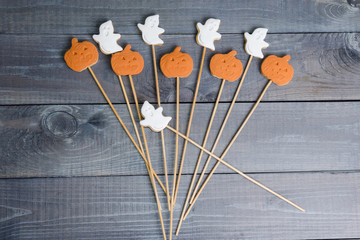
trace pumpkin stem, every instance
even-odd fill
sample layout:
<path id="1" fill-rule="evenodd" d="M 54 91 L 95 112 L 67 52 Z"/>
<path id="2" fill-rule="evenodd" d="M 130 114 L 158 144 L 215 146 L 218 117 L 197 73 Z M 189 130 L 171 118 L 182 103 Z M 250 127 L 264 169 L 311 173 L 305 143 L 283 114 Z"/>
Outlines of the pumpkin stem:
<path id="1" fill-rule="evenodd" d="M 238 53 L 234 50 L 233 50 L 229 52 L 228 55 L 233 56 L 234 56 Z"/>
<path id="2" fill-rule="evenodd" d="M 177 46 L 174 50 L 173 52 L 180 52 L 181 48 L 180 46 Z"/>
<path id="3" fill-rule="evenodd" d="M 130 44 L 126 45 L 126 46 L 124 50 L 130 50 L 131 49 L 131 45 Z"/>
<path id="4" fill-rule="evenodd" d="M 71 42 L 72 44 L 73 45 L 77 43 L 78 43 L 78 39 L 77 38 L 73 38 Z"/>
<path id="5" fill-rule="evenodd" d="M 291 56 L 289 55 L 287 55 L 283 57 L 284 60 L 289 61 L 291 58 Z"/>

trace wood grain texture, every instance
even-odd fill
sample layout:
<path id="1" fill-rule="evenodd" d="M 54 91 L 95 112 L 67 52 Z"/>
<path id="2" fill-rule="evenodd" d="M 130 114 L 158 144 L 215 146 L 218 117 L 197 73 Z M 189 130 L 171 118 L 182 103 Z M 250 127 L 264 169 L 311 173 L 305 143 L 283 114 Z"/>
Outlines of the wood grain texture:
<path id="1" fill-rule="evenodd" d="M 270 32 L 282 33 L 297 32 L 359 32 L 360 28 L 358 21 L 360 14 L 359 8 L 353 7 L 345 0 L 293 0 L 284 2 L 275 0 L 264 1 L 260 0 L 246 1 L 231 0 L 223 2 L 214 0 L 208 1 L 203 0 L 194 2 L 184 1 L 160 1 L 156 0 L 146 1 L 117 1 L 113 0 L 104 2 L 95 0 L 85 1 L 22 1 L 2 0 L 0 11 L 1 23 L 0 32 L 5 33 L 63 34 L 88 34 L 97 32 L 99 24 L 109 19 L 113 21 L 118 31 L 122 34 L 139 34 L 136 24 L 144 21 L 147 16 L 153 14 L 159 14 L 161 25 L 165 30 L 167 34 L 192 33 L 196 32 L 195 26 L 196 22 L 203 21 L 210 17 L 221 18 L 220 33 L 238 33 L 248 31 L 258 26 L 270 28 Z"/>
<path id="2" fill-rule="evenodd" d="M 325 173 L 284 173 L 282 174 L 255 174 L 251 176 L 270 186 L 305 208 L 307 213 L 300 212 L 234 174 L 216 175 L 209 186 L 209 191 L 205 191 L 194 210 L 183 224 L 182 230 L 176 239 L 327 239 L 354 238 L 360 237 L 360 173 L 350 173 L 331 174 Z M 157 216 L 156 206 L 147 176 L 127 176 L 125 177 L 104 177 L 25 179 L 16 179 L 0 180 L 0 238 L 9 240 L 30 238 L 39 240 L 48 239 L 161 239 L 161 231 Z M 174 216 L 176 222 L 179 216 L 186 189 L 182 186 L 179 190 L 179 195 Z M 169 215 L 163 210 L 164 219 L 167 229 L 169 225 Z M 190 176 L 183 176 L 184 185 L 189 183 Z M 162 206 L 166 206 L 166 197 L 161 195 Z"/>
<path id="3" fill-rule="evenodd" d="M 74 105 L 68 106 L 57 105 L 53 106 L 14 106 L 0 107 L 0 131 L 1 141 L 0 178 L 72 176 L 146 175 L 146 169 L 139 155 L 121 128 L 115 117 L 107 105 Z M 351 171 L 360 169 L 360 121 L 355 110 L 360 108 L 360 102 L 320 102 L 316 103 L 261 103 L 225 159 L 239 169 L 248 172 L 324 171 Z M 236 103 L 229 122 L 215 152 L 218 156 L 222 152 L 252 105 L 248 103 Z M 190 137 L 201 144 L 212 108 L 209 104 L 198 104 L 195 109 L 194 119 Z M 162 153 L 160 135 L 147 129 L 147 134 L 153 167 L 158 174 L 163 174 Z M 228 108 L 229 104 L 224 103 L 219 105 L 209 137 L 207 148 L 211 146 Z M 192 174 L 199 151 L 189 143 L 184 166 L 184 174 Z M 165 131 L 168 162 L 168 169 L 172 174 L 175 136 L 169 131 Z M 180 132 L 185 133 L 190 104 L 180 104 Z M 117 105 L 120 114 L 131 131 L 133 127 L 125 105 Z M 175 106 L 172 104 L 164 104 L 164 114 L 175 117 Z M 221 165 L 217 173 L 232 173 L 232 171 Z M 180 151 L 184 142 L 180 140 Z M 207 156 L 203 156 L 203 164 Z M 175 126 L 173 120 L 170 125 Z"/>
<path id="4" fill-rule="evenodd" d="M 266 40 L 270 45 L 263 54 L 291 55 L 290 63 L 295 69 L 294 80 L 284 88 L 272 85 L 225 160 L 307 210 L 303 214 L 221 165 L 183 225 L 178 239 L 360 239 L 360 233 L 360 37 L 360 8 L 348 0 L 264 0 L 136 1 L 70 1 L 0 0 L 0 239 L 12 240 L 27 239 L 161 239 L 161 231 L 155 200 L 143 161 L 120 126 L 88 72 L 78 73 L 70 70 L 62 59 L 73 37 L 93 42 L 90 35 L 97 33 L 101 22 L 112 19 L 116 32 L 123 34 L 118 44 L 122 46 L 129 44 L 145 58 L 145 69 L 134 80 L 140 103 L 146 100 L 157 103 L 151 47 L 144 44 L 136 24 L 144 21 L 149 14 L 160 14 L 160 27 L 165 28 L 164 45 L 156 48 L 157 59 L 178 45 L 194 59 L 193 74 L 180 82 L 180 132 L 185 133 L 202 51 L 195 41 L 196 23 L 214 17 L 221 19 L 220 32 L 223 38 L 215 43 L 217 54 L 235 49 L 244 65 L 249 57 L 244 51 L 243 33 L 258 27 L 270 28 Z M 255 59 L 251 65 L 228 125 L 215 153 L 219 155 L 226 146 L 267 81 L 259 72 L 261 60 Z M 190 137 L 201 144 L 221 81 L 211 76 L 208 65 L 215 52 L 207 51 L 194 119 Z M 100 59 L 93 69 L 134 137 L 133 128 L 118 81 L 110 66 L 110 57 L 100 53 Z M 174 215 L 176 225 L 195 165 L 199 150 L 189 143 Z M 237 82 L 226 83 L 206 148 L 212 144 L 237 86 Z M 159 70 L 160 96 L 165 115 L 175 116 L 175 89 L 173 79 L 166 79 Z M 146 129 L 153 167 L 165 183 L 160 135 Z M 165 130 L 169 175 L 172 180 L 175 135 Z M 166 195 L 160 194 L 163 212 L 167 231 L 169 228 L 169 214 L 166 210 Z M 130 97 L 130 85 L 125 77 L 125 86 Z M 180 139 L 180 152 L 183 143 Z"/>
<path id="5" fill-rule="evenodd" d="M 75 72 L 68 68 L 63 59 L 64 52 L 70 47 L 71 37 L 75 36 L 82 40 L 91 40 L 89 35 L 55 36 L 15 35 L 1 35 L 0 40 L 0 98 L 0 104 L 34 104 L 105 103 L 105 99 L 101 95 L 88 72 Z M 263 52 L 267 55 L 271 54 L 282 55 L 289 54 L 292 58 L 289 63 L 294 67 L 295 75 L 291 83 L 283 87 L 274 87 L 266 95 L 263 101 L 356 100 L 360 100 L 359 90 L 360 84 L 360 33 L 325 33 L 323 34 L 269 34 L 266 40 L 270 43 L 270 47 Z M 191 55 L 194 61 L 194 70 L 188 78 L 182 79 L 180 85 L 181 91 L 180 102 L 192 102 L 193 94 L 201 56 L 202 48 L 196 44 L 194 35 L 164 35 L 165 45 L 156 48 L 158 62 L 162 55 L 173 50 L 176 45 L 181 45 L 182 49 Z M 146 64 L 142 73 L 134 77 L 135 86 L 138 90 L 138 96 L 140 101 L 148 100 L 152 102 L 156 102 L 155 85 L 152 63 L 151 48 L 144 44 L 140 36 L 134 35 L 124 35 L 120 42 L 122 46 L 130 42 L 133 49 L 140 52 L 144 58 Z M 111 69 L 109 56 L 100 54 L 100 60 L 93 68 L 96 75 L 113 102 L 120 103 L 124 102 L 117 78 Z M 260 73 L 260 59 L 255 59 L 251 65 L 238 101 L 255 101 L 265 79 Z M 207 52 L 198 98 L 198 102 L 214 102 L 221 81 L 211 75 L 208 66 L 210 59 L 214 53 Z M 216 43 L 217 52 L 227 52 L 234 48 L 238 53 L 237 57 L 245 64 L 249 56 L 243 51 L 244 42 L 242 34 L 230 34 L 223 36 L 222 40 Z M 159 70 L 160 93 L 162 102 L 175 102 L 175 89 L 171 79 L 166 79 Z M 231 101 L 238 81 L 225 84 L 222 101 Z M 127 83 L 125 88 L 130 89 Z"/>

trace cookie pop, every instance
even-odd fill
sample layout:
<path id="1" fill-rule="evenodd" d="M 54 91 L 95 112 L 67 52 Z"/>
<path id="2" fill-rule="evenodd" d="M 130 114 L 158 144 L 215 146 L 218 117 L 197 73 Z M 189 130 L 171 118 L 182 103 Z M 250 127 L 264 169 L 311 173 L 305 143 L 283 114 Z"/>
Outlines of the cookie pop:
<path id="1" fill-rule="evenodd" d="M 266 49 L 269 45 L 268 43 L 264 41 L 265 38 L 268 31 L 268 29 L 264 28 L 258 28 L 254 30 L 252 34 L 249 34 L 247 31 L 244 35 L 246 42 L 245 47 L 245 51 L 250 55 L 261 59 L 264 57 L 262 51 L 262 49 Z"/>
<path id="2" fill-rule="evenodd" d="M 164 108 L 160 107 L 159 106 L 156 110 L 148 101 L 145 101 L 141 109 L 141 114 L 143 115 L 144 119 L 139 122 L 142 126 L 151 128 L 153 131 L 158 132 L 162 131 L 163 129 L 167 127 L 168 123 L 170 122 L 172 118 L 171 117 L 167 117 L 162 114 Z"/>
<path id="3" fill-rule="evenodd" d="M 165 32 L 165 30 L 157 26 L 159 25 L 159 15 L 153 15 L 147 17 L 144 24 L 137 24 L 138 29 L 142 32 L 142 37 L 145 43 L 151 46 L 152 50 L 153 64 L 155 80 L 156 91 L 158 107 L 161 107 L 161 103 L 159 85 L 157 69 L 157 63 L 155 51 L 155 45 L 161 45 L 165 42 L 158 36 Z M 167 196 L 168 210 L 170 211 L 171 208 L 170 203 L 168 176 L 166 155 L 165 138 L 163 132 L 161 132 L 162 151 L 163 159 L 164 170 L 165 180 L 167 192 Z"/>
<path id="4" fill-rule="evenodd" d="M 233 137 L 220 157 L 222 159 L 224 158 L 231 147 L 241 132 L 251 116 L 259 104 L 265 93 L 273 81 L 279 85 L 284 85 L 288 83 L 291 79 L 293 75 L 293 68 L 287 62 L 290 58 L 290 56 L 286 56 L 282 58 L 276 57 L 278 56 L 271 55 L 264 60 L 261 66 L 261 71 L 263 75 L 270 79 L 260 94 L 256 102 L 251 109 L 241 124 L 239 128 Z M 219 166 L 220 162 L 218 161 L 215 165 L 199 190 L 196 194 L 193 201 L 185 214 L 185 218 L 188 215 L 191 209 L 194 205 L 199 196 L 208 182 L 218 166 Z M 298 209 L 304 212 L 305 210 L 293 203 L 288 200 L 286 200 L 282 197 L 276 196 L 287 202 Z M 268 190 L 269 189 L 264 188 L 266 190 L 273 194 L 274 193 Z M 289 74 L 283 74 L 289 72 Z"/>
<path id="5" fill-rule="evenodd" d="M 121 34 L 115 34 L 114 32 L 114 28 L 111 20 L 108 21 L 103 23 L 102 23 L 99 28 L 99 33 L 98 35 L 94 34 L 93 37 L 94 41 L 98 43 L 102 52 L 107 55 L 115 53 L 123 50 L 122 47 L 116 42 L 121 38 Z"/>
<path id="6" fill-rule="evenodd" d="M 122 47 L 118 45 L 117 41 L 120 39 L 121 35 L 119 34 L 114 34 L 114 28 L 111 20 L 108 21 L 103 23 L 102 23 L 99 28 L 99 33 L 98 35 L 94 34 L 93 38 L 99 45 L 100 49 L 103 53 L 107 55 L 114 54 L 114 53 L 122 51 L 123 49 Z M 145 154 L 144 150 L 137 125 L 132 111 L 122 79 L 120 75 L 118 76 L 119 80 L 119 81 L 124 97 L 129 113 L 138 142 L 140 148 L 143 153 Z"/>
<path id="7" fill-rule="evenodd" d="M 142 37 L 145 43 L 149 45 L 162 45 L 164 42 L 158 37 L 165 32 L 165 30 L 157 26 L 159 25 L 159 15 L 154 15 L 146 18 L 145 23 L 144 25 L 139 23 L 137 26 L 142 33 Z"/>
<path id="8" fill-rule="evenodd" d="M 111 108 L 126 133 L 144 160 L 147 165 L 147 160 L 143 152 L 139 147 L 124 124 L 121 118 L 114 107 L 91 68 L 92 66 L 96 64 L 98 60 L 98 52 L 94 44 L 88 41 L 78 42 L 78 38 L 72 38 L 72 45 L 70 49 L 65 53 L 64 58 L 65 62 L 71 69 L 75 71 L 80 72 L 86 69 L 88 69 L 101 92 Z M 161 181 L 154 171 L 154 175 L 162 188 L 165 192 L 165 188 Z"/>
<path id="9" fill-rule="evenodd" d="M 253 34 L 245 33 L 246 44 L 245 45 L 245 50 L 250 56 L 247 63 L 242 77 L 239 82 L 238 86 L 236 90 L 224 120 L 221 126 L 217 136 L 210 152 L 214 152 L 219 141 L 221 137 L 223 131 L 226 125 L 230 115 L 232 111 L 233 106 L 234 106 L 247 73 L 253 58 L 254 57 L 261 58 L 262 54 L 261 49 L 262 49 L 270 45 L 263 41 L 267 33 L 267 29 L 263 28 L 258 28 L 254 30 Z M 192 204 L 196 193 L 200 185 L 210 161 L 211 157 L 208 157 L 202 171 L 196 184 L 190 200 L 190 204 Z M 261 56 L 259 53 L 260 50 Z"/>
<path id="10" fill-rule="evenodd" d="M 197 26 L 198 33 L 196 37 L 196 40 L 199 45 L 212 50 L 213 51 L 215 50 L 214 41 L 216 40 L 220 40 L 222 35 L 217 32 L 217 29 L 218 31 L 220 24 L 220 20 L 218 19 L 210 18 L 205 22 L 204 26 L 202 23 L 197 23 L 196 28 Z"/>
<path id="11" fill-rule="evenodd" d="M 206 147 L 207 141 L 212 125 L 220 99 L 226 81 L 232 82 L 240 78 L 243 71 L 243 67 L 241 61 L 234 56 L 238 53 L 233 50 L 226 54 L 216 54 L 211 58 L 210 65 L 210 71 L 212 75 L 222 80 L 215 103 L 204 138 L 202 146 L 204 148 Z M 178 235 L 185 213 L 191 194 L 193 186 L 195 181 L 202 157 L 203 151 L 201 150 L 198 157 L 192 178 L 186 198 L 183 207 L 182 211 L 177 228 L 176 235 Z M 179 175 L 177 185 L 180 181 L 180 176 Z"/>
<path id="12" fill-rule="evenodd" d="M 101 51 L 105 54 L 109 55 L 123 50 L 117 43 L 121 36 L 120 34 L 113 34 L 114 30 L 111 19 L 101 25 L 99 29 L 100 35 L 93 34 L 93 38 L 99 45 Z M 137 126 L 131 108 L 123 82 L 119 74 L 119 80 L 129 113 L 135 132 L 139 145 L 142 155 L 145 156 L 145 152 L 142 144 Z M 155 177 L 166 194 L 167 192 L 161 181 L 155 173 L 154 174 Z M 143 158 L 148 169 L 149 165 L 147 160 L 144 156 Z"/>
<path id="13" fill-rule="evenodd" d="M 280 86 L 281 86 L 285 85 L 289 83 L 293 77 L 294 71 L 292 67 L 288 62 L 291 58 L 289 55 L 287 55 L 281 58 L 274 55 L 269 55 L 263 62 L 261 66 L 261 73 L 270 80 L 276 84 Z"/>
<path id="14" fill-rule="evenodd" d="M 142 72 L 144 66 L 144 62 L 143 58 L 139 52 L 133 51 L 131 49 L 131 45 L 128 44 L 123 51 L 113 54 L 111 60 L 111 66 L 114 72 L 118 75 L 120 80 L 122 75 L 128 75 L 136 107 L 138 115 L 140 121 L 142 121 L 142 118 L 139 105 L 136 91 L 132 77 L 132 75 L 136 75 Z M 162 228 L 163 237 L 166 239 L 166 234 L 164 226 L 160 203 L 156 187 L 153 176 L 151 172 L 150 175 L 151 181 L 156 198 L 160 220 Z M 147 142 L 147 140 L 143 125 L 141 125 L 141 129 L 145 148 L 146 150 L 146 154 L 149 165 L 150 173 L 152 170 L 150 154 Z"/>
<path id="15" fill-rule="evenodd" d="M 180 130 L 179 129 L 179 95 L 180 81 L 180 77 L 184 78 L 189 76 L 191 74 L 193 67 L 193 61 L 190 55 L 186 53 L 181 52 L 181 47 L 177 46 L 173 52 L 166 54 L 161 58 L 160 63 L 160 68 L 164 75 L 169 78 L 176 78 L 176 131 Z M 174 196 L 175 192 L 176 177 L 177 173 L 178 147 L 178 134 L 176 134 L 175 143 L 175 158 L 172 195 L 171 196 L 170 221 L 170 239 L 172 239 L 172 229 L 173 215 L 173 211 L 175 204 Z"/>
<path id="16" fill-rule="evenodd" d="M 216 31 L 219 29 L 220 23 L 220 19 L 209 18 L 204 25 L 201 23 L 197 23 L 196 27 L 198 31 L 196 38 L 198 44 L 203 47 L 203 49 L 201 61 L 195 89 L 194 94 L 190 115 L 187 126 L 186 136 L 188 137 L 190 133 L 192 121 L 196 103 L 196 101 L 200 84 L 201 77 L 206 51 L 207 47 L 208 48 L 214 51 L 215 50 L 214 41 L 221 39 L 221 34 Z M 176 202 L 177 194 L 181 175 L 186 153 L 187 147 L 187 141 L 185 140 L 182 154 L 180 164 L 178 178 L 175 194 L 175 198 L 174 202 Z"/>
<path id="17" fill-rule="evenodd" d="M 64 58 L 64 59 L 66 63 L 69 67 L 70 68 L 75 71 L 80 72 L 86 69 L 87 69 L 91 70 L 91 66 L 95 65 L 97 63 L 99 56 L 98 52 L 95 46 L 95 45 L 88 41 L 84 41 L 80 43 L 79 43 L 77 38 L 73 38 L 71 42 L 72 45 L 70 49 L 65 53 Z"/>

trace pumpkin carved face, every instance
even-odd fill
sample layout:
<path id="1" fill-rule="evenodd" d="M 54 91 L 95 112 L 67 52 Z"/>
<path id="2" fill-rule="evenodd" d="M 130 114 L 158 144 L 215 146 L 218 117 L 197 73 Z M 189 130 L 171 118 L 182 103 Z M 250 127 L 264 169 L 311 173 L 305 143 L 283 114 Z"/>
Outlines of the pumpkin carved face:
<path id="1" fill-rule="evenodd" d="M 73 38 L 72 41 L 72 45 L 70 49 L 65 53 L 64 58 L 65 61 L 70 68 L 75 71 L 80 72 L 93 65 L 97 63 L 99 54 L 95 45 L 90 42 L 86 41 L 79 43 L 77 38 Z"/>
<path id="2" fill-rule="evenodd" d="M 223 79 L 227 80 L 231 82 L 237 80 L 241 75 L 243 71 L 243 66 L 240 60 L 234 56 L 238 53 L 234 50 L 226 54 L 216 54 L 211 58 L 210 65 L 210 70 L 212 75 L 221 79 Z"/>
<path id="3" fill-rule="evenodd" d="M 293 76 L 294 72 L 292 66 L 287 62 L 292 58 L 288 55 L 287 55 L 281 58 L 274 55 L 270 55 L 262 62 L 261 69 L 262 74 L 270 80 L 274 82 L 276 84 L 280 86 L 285 85 L 290 82 Z"/>
<path id="4" fill-rule="evenodd" d="M 133 51 L 131 49 L 131 45 L 127 45 L 123 51 L 113 54 L 111 60 L 111 65 L 114 72 L 118 75 L 135 75 L 140 74 L 144 67 L 144 62 L 143 58 L 139 52 Z"/>
<path id="5" fill-rule="evenodd" d="M 181 48 L 179 46 L 175 48 L 173 52 L 166 54 L 161 58 L 160 63 L 160 67 L 164 75 L 169 78 L 174 77 L 187 77 L 191 74 L 193 67 L 193 61 L 190 55 L 189 54 L 180 52 Z"/>

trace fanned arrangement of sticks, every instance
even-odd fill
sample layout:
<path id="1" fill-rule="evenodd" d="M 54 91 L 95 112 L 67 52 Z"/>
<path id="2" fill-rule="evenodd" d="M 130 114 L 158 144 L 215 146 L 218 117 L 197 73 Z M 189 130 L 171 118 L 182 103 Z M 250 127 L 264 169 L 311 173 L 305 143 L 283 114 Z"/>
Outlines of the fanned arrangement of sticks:
<path id="1" fill-rule="evenodd" d="M 175 79 L 176 84 L 176 106 L 175 129 L 167 125 L 172 118 L 163 115 L 163 109 L 161 105 L 160 91 L 157 62 L 155 51 L 155 47 L 164 43 L 159 36 L 165 31 L 159 26 L 159 15 L 154 15 L 146 18 L 145 23 L 137 25 L 142 34 L 144 42 L 151 46 L 158 108 L 156 108 L 146 100 L 140 108 L 134 83 L 133 76 L 142 72 L 144 65 L 144 61 L 140 53 L 132 50 L 129 44 L 124 49 L 116 42 L 121 38 L 121 34 L 116 34 L 111 20 L 100 25 L 99 34 L 93 35 L 93 39 L 97 42 L 102 53 L 111 56 L 111 66 L 119 81 L 129 113 L 136 137 L 134 138 L 113 105 L 91 67 L 97 63 L 99 55 L 97 48 L 93 43 L 86 41 L 80 42 L 74 37 L 71 42 L 71 47 L 64 55 L 65 62 L 73 70 L 79 72 L 88 69 L 95 82 L 129 138 L 139 153 L 145 163 L 156 200 L 163 238 L 167 239 L 156 181 L 162 189 L 166 196 L 168 209 L 170 213 L 170 219 L 169 240 L 173 235 L 173 216 L 183 168 L 186 156 L 187 144 L 190 143 L 200 149 L 195 166 L 194 171 L 175 233 L 179 234 L 182 223 L 188 215 L 202 192 L 219 165 L 223 164 L 246 179 L 296 208 L 304 212 L 304 209 L 226 162 L 224 158 L 238 137 L 273 81 L 278 86 L 286 85 L 293 78 L 293 69 L 289 63 L 290 56 L 279 57 L 274 55 L 267 56 L 261 65 L 261 73 L 269 80 L 249 112 L 243 120 L 220 157 L 216 156 L 214 152 L 225 128 L 246 76 L 253 58 L 264 58 L 262 51 L 270 45 L 264 41 L 268 30 L 264 28 L 256 28 L 252 34 L 245 33 L 245 50 L 249 57 L 244 70 L 240 60 L 236 58 L 237 51 L 233 50 L 224 54 L 217 53 L 211 58 L 210 65 L 211 74 L 215 77 L 221 79 L 221 83 L 205 134 L 202 144 L 195 142 L 190 138 L 191 126 L 194 114 L 206 52 L 207 48 L 215 52 L 214 40 L 221 40 L 221 35 L 217 32 L 220 25 L 220 20 L 212 18 L 208 19 L 205 24 L 197 23 L 198 34 L 196 40 L 203 50 L 188 123 L 186 133 L 179 132 L 179 115 L 180 79 L 188 77 L 193 69 L 193 61 L 190 55 L 181 51 L 181 46 L 176 47 L 173 52 L 163 55 L 160 60 L 160 69 L 166 77 Z M 212 127 L 216 112 L 226 80 L 232 82 L 240 78 L 239 83 L 225 117 L 210 151 L 206 147 L 210 131 L 215 131 Z M 151 156 L 144 127 L 149 127 L 152 131 L 160 133 L 164 168 L 165 186 L 152 167 Z M 175 134 L 175 150 L 172 188 L 170 191 L 167 167 L 167 158 L 164 132 L 166 128 Z M 136 108 L 138 120 L 135 118 L 127 94 L 123 80 L 124 75 L 128 76 Z M 196 179 L 204 152 L 208 156 L 200 176 Z M 215 165 L 205 179 L 203 180 L 211 158 L 217 160 Z M 178 165 L 179 145 L 179 137 L 185 139 L 180 161 Z"/>

